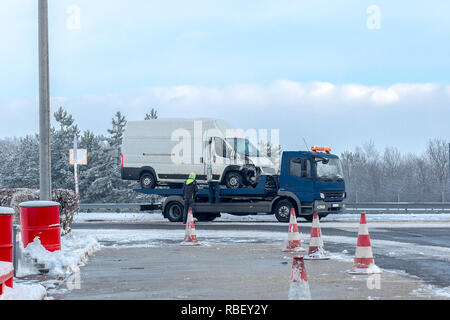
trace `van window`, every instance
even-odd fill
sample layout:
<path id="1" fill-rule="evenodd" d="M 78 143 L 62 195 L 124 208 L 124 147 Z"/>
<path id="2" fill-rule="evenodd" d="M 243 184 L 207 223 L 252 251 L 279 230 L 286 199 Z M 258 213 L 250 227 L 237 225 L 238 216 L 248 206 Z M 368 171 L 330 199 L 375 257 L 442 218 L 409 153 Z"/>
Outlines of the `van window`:
<path id="1" fill-rule="evenodd" d="M 215 149 L 216 155 L 225 158 L 227 158 L 231 156 L 231 149 L 227 146 L 225 141 L 222 139 L 218 137 L 215 137 L 214 140 Z"/>
<path id="2" fill-rule="evenodd" d="M 308 159 L 295 158 L 290 160 L 290 175 L 293 176 L 304 178 L 311 178 L 311 171 L 310 160 Z"/>

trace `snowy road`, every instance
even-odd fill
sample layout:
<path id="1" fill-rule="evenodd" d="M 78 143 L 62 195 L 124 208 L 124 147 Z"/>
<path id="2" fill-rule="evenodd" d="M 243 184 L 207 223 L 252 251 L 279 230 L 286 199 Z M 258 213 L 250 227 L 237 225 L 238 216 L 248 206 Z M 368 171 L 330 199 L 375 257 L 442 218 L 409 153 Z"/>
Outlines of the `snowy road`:
<path id="1" fill-rule="evenodd" d="M 382 219 L 376 216 L 368 217 L 369 228 L 375 260 L 377 265 L 384 269 L 395 270 L 399 273 L 416 277 L 438 287 L 450 289 L 450 221 L 447 215 L 437 215 L 425 218 L 419 215 L 418 219 L 412 216 L 408 219 L 388 218 Z M 97 221 L 103 219 L 97 214 L 94 220 L 91 216 L 79 217 L 73 228 L 75 232 L 95 235 L 104 246 L 123 247 L 153 247 L 173 244 L 183 237 L 184 231 L 184 225 L 177 223 L 171 223 L 157 215 L 153 215 L 149 218 L 131 223 L 125 219 L 118 219 L 114 222 L 107 221 Z M 251 217 L 242 217 L 240 221 L 235 217 L 229 218 L 225 217 L 218 221 L 206 223 L 196 222 L 198 238 L 210 243 L 274 243 L 278 243 L 281 247 L 287 238 L 287 225 L 273 221 L 271 217 L 257 217 L 256 221 L 247 220 Z M 354 253 L 357 239 L 358 223 L 357 219 L 339 219 L 327 219 L 321 222 L 322 232 L 326 249 L 341 256 L 343 260 L 351 261 Z M 309 242 L 310 224 L 299 219 L 299 229 L 302 234 L 302 241 L 306 246 Z M 98 220 L 95 222 L 86 221 Z"/>

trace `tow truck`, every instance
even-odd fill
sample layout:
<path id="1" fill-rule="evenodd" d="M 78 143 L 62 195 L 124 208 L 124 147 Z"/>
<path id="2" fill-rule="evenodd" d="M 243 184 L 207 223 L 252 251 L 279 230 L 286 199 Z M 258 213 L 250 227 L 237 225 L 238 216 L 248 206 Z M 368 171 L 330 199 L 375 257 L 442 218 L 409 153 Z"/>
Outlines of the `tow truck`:
<path id="1" fill-rule="evenodd" d="M 325 217 L 329 214 L 335 214 L 342 213 L 345 209 L 344 201 L 346 197 L 345 186 L 341 164 L 338 156 L 331 153 L 331 148 L 314 146 L 310 151 L 284 151 L 281 156 L 280 174 L 259 176 L 256 186 L 239 188 L 224 188 L 214 182 L 208 183 L 207 187 L 199 188 L 195 201 L 192 207 L 194 217 L 199 221 L 212 221 L 223 213 L 240 216 L 247 215 L 274 214 L 278 222 L 289 222 L 291 209 L 295 210 L 296 216 L 312 222 L 313 214 L 316 210 L 321 218 Z M 154 203 L 142 206 L 142 210 L 151 210 L 160 209 L 164 217 L 173 222 L 178 222 L 182 221 L 184 205 L 181 188 L 158 188 L 154 189 L 134 189 L 135 192 L 166 197 L 162 203 Z"/>

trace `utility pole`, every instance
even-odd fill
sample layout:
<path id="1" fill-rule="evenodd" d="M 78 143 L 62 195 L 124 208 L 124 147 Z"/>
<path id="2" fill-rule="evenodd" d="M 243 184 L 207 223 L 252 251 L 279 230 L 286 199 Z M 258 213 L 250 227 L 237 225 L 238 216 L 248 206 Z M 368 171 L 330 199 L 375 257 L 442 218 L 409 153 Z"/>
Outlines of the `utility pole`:
<path id="1" fill-rule="evenodd" d="M 49 80 L 49 60 L 48 37 L 48 0 L 38 0 L 38 30 L 39 52 L 39 134 L 40 144 L 39 148 L 40 156 L 40 200 L 51 200 L 51 167 L 50 144 L 50 103 Z"/>

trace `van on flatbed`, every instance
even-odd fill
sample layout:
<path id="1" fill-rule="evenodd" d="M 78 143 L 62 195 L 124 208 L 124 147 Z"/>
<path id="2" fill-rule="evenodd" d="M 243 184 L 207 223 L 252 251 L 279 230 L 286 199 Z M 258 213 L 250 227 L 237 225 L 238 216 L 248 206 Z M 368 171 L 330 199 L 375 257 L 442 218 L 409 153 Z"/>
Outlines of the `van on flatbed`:
<path id="1" fill-rule="evenodd" d="M 139 181 L 142 189 L 151 189 L 163 185 L 173 187 L 179 187 L 187 178 L 190 172 L 196 173 L 198 182 L 207 183 L 207 165 L 210 164 L 212 171 L 212 180 L 229 188 L 238 188 L 256 183 L 256 176 L 267 174 L 277 174 L 278 166 L 268 157 L 262 156 L 257 148 L 244 136 L 242 132 L 222 119 L 154 119 L 142 121 L 131 121 L 127 123 L 121 148 L 122 167 L 121 172 L 122 179 Z"/>
<path id="2" fill-rule="evenodd" d="M 255 187 L 230 188 L 218 187 L 200 189 L 192 208 L 194 216 L 201 221 L 212 221 L 223 213 L 239 215 L 274 214 L 279 222 L 289 222 L 291 208 L 295 210 L 297 216 L 311 221 L 316 210 L 321 218 L 331 214 L 343 213 L 345 209 L 344 201 L 346 197 L 345 186 L 341 164 L 338 156 L 331 154 L 329 148 L 313 147 L 311 151 L 286 151 L 282 153 L 280 173 L 275 175 L 261 175 Z M 139 193 L 158 195 L 165 197 L 163 203 L 156 205 L 162 210 L 163 216 L 173 222 L 182 221 L 182 216 L 184 203 L 182 197 L 182 190 L 178 188 L 135 189 Z"/>

